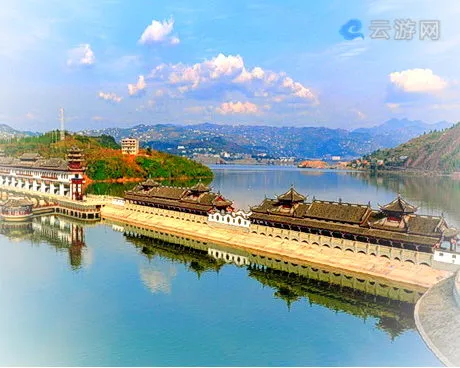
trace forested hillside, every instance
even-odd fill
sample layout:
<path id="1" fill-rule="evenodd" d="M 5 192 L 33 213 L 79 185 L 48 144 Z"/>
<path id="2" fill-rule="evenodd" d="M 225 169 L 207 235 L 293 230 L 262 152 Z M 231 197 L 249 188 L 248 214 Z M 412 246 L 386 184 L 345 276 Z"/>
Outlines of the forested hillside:
<path id="1" fill-rule="evenodd" d="M 392 149 L 377 150 L 370 155 L 363 157 L 363 160 L 372 163 L 377 163 L 376 167 L 389 168 L 406 168 L 429 171 L 456 172 L 460 171 L 460 122 L 453 126 L 453 127 L 439 131 L 435 131 L 422 135 Z"/>
<path id="2" fill-rule="evenodd" d="M 202 177 L 207 178 L 212 178 L 212 171 L 207 167 L 186 158 L 152 150 L 141 151 L 141 155 L 135 156 L 122 155 L 119 146 L 111 136 L 105 135 L 92 137 L 76 134 L 67 134 L 64 141 L 58 141 L 56 132 L 50 132 L 40 136 L 20 138 L 14 141 L 0 140 L 0 147 L 4 150 L 6 155 L 18 156 L 26 152 L 37 152 L 46 158 L 53 157 L 59 157 L 64 158 L 68 149 L 73 146 L 77 146 L 83 150 L 87 165 L 87 177 L 93 180 L 110 180 L 134 178 L 147 178 L 186 179 Z"/>

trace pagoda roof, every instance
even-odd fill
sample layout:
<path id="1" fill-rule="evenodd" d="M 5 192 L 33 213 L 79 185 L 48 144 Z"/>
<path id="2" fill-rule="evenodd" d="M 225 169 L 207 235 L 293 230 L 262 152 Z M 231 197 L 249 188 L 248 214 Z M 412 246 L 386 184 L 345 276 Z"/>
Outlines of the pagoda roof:
<path id="1" fill-rule="evenodd" d="M 393 201 L 383 206 L 379 206 L 381 210 L 386 212 L 407 213 L 414 213 L 417 211 L 417 207 L 410 204 L 398 195 Z"/>
<path id="2" fill-rule="evenodd" d="M 196 192 L 204 193 L 205 192 L 209 192 L 210 190 L 210 188 L 202 183 L 201 180 L 198 183 L 191 187 L 190 188 L 191 191 Z"/>
<path id="3" fill-rule="evenodd" d="M 297 192 L 292 186 L 288 191 L 276 197 L 280 201 L 299 202 L 305 201 L 306 199 L 306 197 Z"/>
<path id="4" fill-rule="evenodd" d="M 217 207 L 230 206 L 233 204 L 232 201 L 226 199 L 222 196 L 220 194 L 216 194 L 218 195 L 213 199 L 212 204 Z"/>

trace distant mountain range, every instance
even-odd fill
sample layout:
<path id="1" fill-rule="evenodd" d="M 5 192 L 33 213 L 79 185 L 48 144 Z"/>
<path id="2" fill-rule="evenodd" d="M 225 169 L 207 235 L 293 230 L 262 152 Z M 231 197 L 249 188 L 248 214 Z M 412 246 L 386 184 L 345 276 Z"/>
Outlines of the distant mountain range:
<path id="1" fill-rule="evenodd" d="M 6 124 L 2 123 L 0 123 L 0 139 L 9 139 L 19 137 L 29 136 L 33 136 L 38 135 L 38 133 L 26 131 L 22 131 L 16 130 L 10 126 Z"/>
<path id="2" fill-rule="evenodd" d="M 142 146 L 181 155 L 192 156 L 198 154 L 226 154 L 237 158 L 243 155 L 248 155 L 271 158 L 292 157 L 299 159 L 327 159 L 333 156 L 339 156 L 343 159 L 355 158 L 372 152 L 378 149 L 395 147 L 415 137 L 433 130 L 442 130 L 453 125 L 445 121 L 434 124 L 428 124 L 422 121 L 412 121 L 405 119 L 392 119 L 380 125 L 368 128 L 361 128 L 350 131 L 343 129 L 333 129 L 322 127 L 287 127 L 231 125 L 222 125 L 207 123 L 192 125 L 179 125 L 165 124 L 147 125 L 143 124 L 134 126 L 130 128 L 110 128 L 95 130 L 85 130 L 77 133 L 92 136 L 96 136 L 104 134 L 113 136 L 118 142 L 123 138 L 132 137 L 140 139 Z M 25 136 L 39 135 L 38 133 L 21 131 L 16 130 L 5 124 L 0 124 L 0 139 L 8 139 Z"/>
<path id="3" fill-rule="evenodd" d="M 429 124 L 419 120 L 412 121 L 407 119 L 391 119 L 380 125 L 369 128 L 359 128 L 354 130 L 354 132 L 359 133 L 368 134 L 375 138 L 380 145 L 384 148 L 394 147 L 422 134 L 435 130 L 442 130 L 454 125 L 446 121 L 442 121 L 434 124 Z"/>
<path id="4" fill-rule="evenodd" d="M 381 148 L 392 148 L 421 134 L 434 130 L 441 130 L 449 127 L 453 124 L 445 121 L 434 124 L 428 124 L 421 121 L 412 121 L 405 119 L 392 119 L 380 125 L 369 128 L 361 128 L 351 131 L 318 127 L 287 127 L 231 125 L 221 125 L 209 123 L 182 126 L 167 124 L 147 125 L 143 124 L 128 128 L 110 128 L 98 130 L 86 130 L 78 133 L 94 136 L 104 134 L 113 136 L 117 141 L 127 137 L 134 137 L 140 139 L 143 146 L 178 154 L 192 155 L 199 153 L 218 154 L 224 151 L 231 154 L 237 154 L 262 155 L 268 157 L 294 157 L 298 159 L 313 158 L 329 158 L 333 156 L 340 156 L 345 159 L 360 156 L 374 151 Z"/>

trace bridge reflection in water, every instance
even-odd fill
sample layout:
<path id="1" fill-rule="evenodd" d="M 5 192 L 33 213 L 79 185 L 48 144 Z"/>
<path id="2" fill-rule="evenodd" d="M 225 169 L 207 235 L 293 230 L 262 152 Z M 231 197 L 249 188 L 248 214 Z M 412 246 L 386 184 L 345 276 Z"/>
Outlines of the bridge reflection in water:
<path id="1" fill-rule="evenodd" d="M 0 233 L 6 236 L 11 240 L 28 240 L 34 245 L 45 243 L 54 247 L 57 251 L 64 252 L 68 252 L 70 267 L 74 270 L 79 270 L 82 266 L 84 250 L 86 246 L 84 236 L 84 228 L 82 223 L 68 219 L 52 215 L 33 218 L 29 221 L 13 223 L 14 222 L 0 222 Z"/>
<path id="2" fill-rule="evenodd" d="M 248 276 L 273 289 L 275 298 L 285 301 L 288 308 L 294 303 L 305 301 L 311 306 L 317 305 L 358 317 L 365 321 L 371 318 L 376 320 L 376 328 L 385 332 L 393 339 L 405 331 L 415 329 L 413 314 L 414 304 L 422 294 L 422 290 L 410 290 L 400 285 L 374 280 L 364 276 L 340 273 L 336 271 L 317 268 L 313 265 L 292 263 L 218 245 L 177 236 L 140 227 L 109 222 L 114 230 L 123 232 L 126 240 L 140 250 L 141 254 L 150 259 L 158 257 L 169 262 L 186 265 L 188 270 L 196 274 L 199 279 L 204 272 L 217 272 L 228 263 L 247 270 Z M 0 232 L 12 240 L 29 240 L 33 244 L 50 244 L 59 251 L 68 252 L 71 270 L 79 270 L 84 262 L 85 246 L 84 231 L 86 226 L 76 221 L 56 216 L 43 216 L 24 223 L 0 223 Z"/>
<path id="3" fill-rule="evenodd" d="M 305 300 L 310 306 L 319 305 L 340 312 L 344 312 L 363 319 L 364 323 L 367 319 L 376 318 L 376 328 L 385 332 L 393 339 L 405 331 L 416 329 L 413 317 L 414 304 L 422 294 L 422 290 L 410 290 L 404 287 L 375 280 L 362 276 L 351 275 L 317 268 L 311 265 L 300 265 L 244 252 L 238 249 L 232 249 L 218 245 L 185 238 L 136 226 L 116 224 L 111 222 L 116 230 L 123 232 L 127 240 L 139 249 L 141 253 L 150 259 L 157 257 L 186 265 L 189 270 L 200 276 L 205 272 L 217 272 L 228 263 L 247 269 L 248 276 L 273 289 L 275 298 L 284 299 L 289 309 L 293 303 Z"/>

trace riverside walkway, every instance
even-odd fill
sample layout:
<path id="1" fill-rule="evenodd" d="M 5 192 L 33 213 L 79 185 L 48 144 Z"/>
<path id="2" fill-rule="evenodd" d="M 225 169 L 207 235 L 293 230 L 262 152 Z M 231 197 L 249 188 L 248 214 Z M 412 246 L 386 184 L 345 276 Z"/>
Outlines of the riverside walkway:
<path id="1" fill-rule="evenodd" d="M 456 276 L 443 281 L 428 290 L 418 301 L 414 312 L 416 325 L 422 337 L 428 346 L 443 363 L 448 366 L 460 366 L 460 303 L 457 297 L 460 291 L 460 270 Z"/>
<path id="2" fill-rule="evenodd" d="M 399 283 L 427 289 L 452 275 L 452 272 L 437 270 L 424 265 L 418 265 L 377 257 L 373 257 L 363 254 L 347 254 L 338 250 L 301 244 L 292 241 L 273 238 L 268 241 L 266 237 L 251 233 L 246 233 L 228 228 L 217 228 L 201 223 L 197 223 L 146 213 L 132 211 L 119 206 L 108 204 L 101 209 L 102 219 L 111 219 L 123 223 L 145 227 L 206 242 L 210 242 L 230 247 L 281 259 L 289 262 L 315 264 L 320 267 L 333 268 L 339 270 L 368 275 L 378 279 L 395 281 Z"/>

